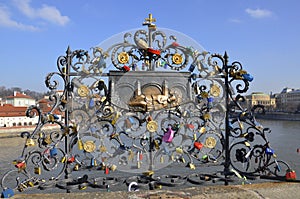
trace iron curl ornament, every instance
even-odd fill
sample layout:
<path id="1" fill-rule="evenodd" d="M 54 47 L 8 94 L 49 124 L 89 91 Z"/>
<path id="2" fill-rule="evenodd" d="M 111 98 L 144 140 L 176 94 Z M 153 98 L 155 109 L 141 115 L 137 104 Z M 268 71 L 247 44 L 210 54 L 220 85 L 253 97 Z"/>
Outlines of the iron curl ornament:
<path id="1" fill-rule="evenodd" d="M 16 160 L 15 165 L 17 172 L 10 171 L 3 176 L 1 183 L 4 195 L 13 190 L 23 191 L 28 186 L 41 188 L 56 187 L 69 191 L 75 188 L 84 189 L 88 187 L 108 190 L 123 183 L 127 185 L 129 190 L 145 187 L 152 189 L 163 186 L 180 186 L 185 183 L 198 184 L 212 180 L 214 181 L 231 182 L 232 173 L 239 173 L 246 176 L 251 175 L 271 174 L 278 177 L 284 177 L 286 169 L 290 169 L 286 163 L 276 158 L 266 136 L 268 130 L 258 123 L 250 110 L 245 109 L 240 105 L 245 99 L 241 94 L 246 92 L 253 77 L 245 71 L 239 62 L 228 63 L 227 52 L 223 55 L 209 53 L 188 37 L 168 29 L 157 29 L 154 18 L 150 14 L 143 24 L 147 29 L 136 30 L 122 33 L 91 49 L 72 51 L 69 46 L 65 54 L 57 59 L 57 72 L 49 73 L 44 82 L 51 92 L 49 99 L 52 103 L 51 111 L 43 113 L 39 106 L 30 106 L 26 114 L 30 117 L 38 117 L 38 123 L 33 132 L 22 133 L 22 137 L 26 138 L 23 152 L 20 159 Z M 193 172 L 184 176 L 177 174 L 156 176 L 159 170 L 174 166 L 181 169 L 189 168 Z M 221 175 L 216 172 L 210 175 L 199 173 L 205 166 L 225 167 Z M 122 176 L 126 173 L 135 173 L 130 177 L 113 177 L 114 172 Z M 8 182 L 14 174 L 17 180 L 13 186 Z M 275 164 L 275 170 L 270 169 Z M 73 179 L 74 175 L 80 177 Z"/>

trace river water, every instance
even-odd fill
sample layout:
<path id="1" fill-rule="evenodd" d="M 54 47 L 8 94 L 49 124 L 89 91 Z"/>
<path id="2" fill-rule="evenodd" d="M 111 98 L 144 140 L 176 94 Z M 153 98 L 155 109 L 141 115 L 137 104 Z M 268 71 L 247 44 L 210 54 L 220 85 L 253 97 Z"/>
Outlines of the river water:
<path id="1" fill-rule="evenodd" d="M 291 168 L 295 170 L 298 175 L 297 179 L 300 179 L 300 153 L 297 152 L 297 149 L 300 148 L 300 121 L 286 121 L 264 120 L 258 120 L 262 125 L 271 129 L 271 133 L 267 135 L 270 142 L 271 148 L 274 149 L 278 159 L 287 162 Z M 9 170 L 13 168 L 12 163 L 13 160 L 18 158 L 22 154 L 22 150 L 25 142 L 24 138 L 18 137 L 14 137 L 12 138 L 0 138 L 0 178 L 2 178 L 3 174 Z M 188 170 L 190 169 L 183 168 L 183 170 Z M 178 172 L 181 174 L 186 171 L 181 171 L 183 172 Z M 169 172 L 165 170 L 164 169 L 163 174 L 165 172 Z M 168 171 L 171 172 L 172 169 Z M 173 172 L 169 174 L 174 174 Z M 220 166 L 217 168 L 220 169 Z"/>

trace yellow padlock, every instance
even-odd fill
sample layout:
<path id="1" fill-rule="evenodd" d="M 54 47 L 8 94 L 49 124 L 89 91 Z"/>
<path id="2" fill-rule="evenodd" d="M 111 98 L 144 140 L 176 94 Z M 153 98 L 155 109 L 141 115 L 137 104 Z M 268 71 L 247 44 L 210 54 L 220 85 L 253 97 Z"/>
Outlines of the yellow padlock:
<path id="1" fill-rule="evenodd" d="M 176 150 L 177 153 L 182 154 L 183 154 L 183 149 L 179 147 L 177 147 Z"/>
<path id="2" fill-rule="evenodd" d="M 64 157 L 66 156 L 62 157 L 61 162 L 64 163 L 66 162 L 66 157 Z"/>
<path id="3" fill-rule="evenodd" d="M 117 166 L 113 164 L 112 166 L 111 164 L 110 170 L 115 171 L 117 168 Z"/>
<path id="4" fill-rule="evenodd" d="M 201 133 L 205 133 L 206 132 L 206 128 L 205 127 L 201 127 L 199 131 Z"/>
<path id="5" fill-rule="evenodd" d="M 30 181 L 26 184 L 30 187 L 34 187 L 34 183 L 31 181 Z"/>
<path id="6" fill-rule="evenodd" d="M 159 150 L 160 146 L 159 148 L 159 144 L 158 140 L 154 140 L 154 145 L 157 150 Z"/>
<path id="7" fill-rule="evenodd" d="M 115 116 L 112 121 L 111 124 L 114 125 L 115 125 L 118 119 L 121 115 L 120 111 L 119 113 L 118 111 L 115 115 Z"/>
<path id="8" fill-rule="evenodd" d="M 35 146 L 35 142 L 32 138 L 28 138 L 26 141 L 26 146 Z"/>
<path id="9" fill-rule="evenodd" d="M 141 166 L 141 162 L 139 160 L 137 163 L 137 168 L 139 169 Z"/>
<path id="10" fill-rule="evenodd" d="M 44 139 L 43 141 L 48 145 L 52 143 L 52 141 L 50 135 L 47 135 Z"/>
<path id="11" fill-rule="evenodd" d="M 83 150 L 83 144 L 81 139 L 78 139 L 78 150 Z"/>
<path id="12" fill-rule="evenodd" d="M 164 163 L 164 159 L 162 155 L 160 158 L 160 163 Z"/>
<path id="13" fill-rule="evenodd" d="M 190 169 L 195 170 L 195 165 L 193 163 L 189 163 L 189 165 Z"/>
<path id="14" fill-rule="evenodd" d="M 73 169 L 74 171 L 78 171 L 79 169 L 79 164 L 76 164 Z"/>
<path id="15" fill-rule="evenodd" d="M 41 175 L 41 168 L 39 167 L 35 167 L 34 169 L 34 173 L 38 175 Z"/>
<path id="16" fill-rule="evenodd" d="M 197 140 L 197 136 L 195 132 L 193 135 L 194 142 L 195 141 Z"/>

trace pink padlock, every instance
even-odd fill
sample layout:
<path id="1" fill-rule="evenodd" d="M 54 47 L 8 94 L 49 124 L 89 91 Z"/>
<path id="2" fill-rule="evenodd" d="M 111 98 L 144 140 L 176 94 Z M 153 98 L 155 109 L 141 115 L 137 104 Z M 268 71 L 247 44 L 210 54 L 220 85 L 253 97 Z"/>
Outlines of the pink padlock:
<path id="1" fill-rule="evenodd" d="M 174 137 L 174 133 L 175 133 L 170 126 L 169 126 L 167 131 L 164 135 L 162 139 L 163 139 L 164 142 L 168 143 L 172 142 L 172 141 Z"/>

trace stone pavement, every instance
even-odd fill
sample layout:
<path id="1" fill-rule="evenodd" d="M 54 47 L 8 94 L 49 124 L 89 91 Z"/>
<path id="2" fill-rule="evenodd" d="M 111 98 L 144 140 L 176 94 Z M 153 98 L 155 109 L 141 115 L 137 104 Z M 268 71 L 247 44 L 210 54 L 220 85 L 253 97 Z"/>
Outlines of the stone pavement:
<path id="1" fill-rule="evenodd" d="M 254 199 L 295 199 L 300 198 L 300 183 L 292 182 L 269 182 L 267 183 L 262 183 L 242 185 L 231 185 L 201 186 L 175 190 L 153 190 L 149 191 L 129 192 L 87 192 L 65 193 L 41 194 L 33 194 L 17 193 L 11 198 L 18 199 L 24 198 L 29 199 L 69 199 L 95 199 L 99 198 L 104 199 L 117 199 L 121 198 L 136 199 L 204 199 L 241 199 L 245 198 Z"/>

